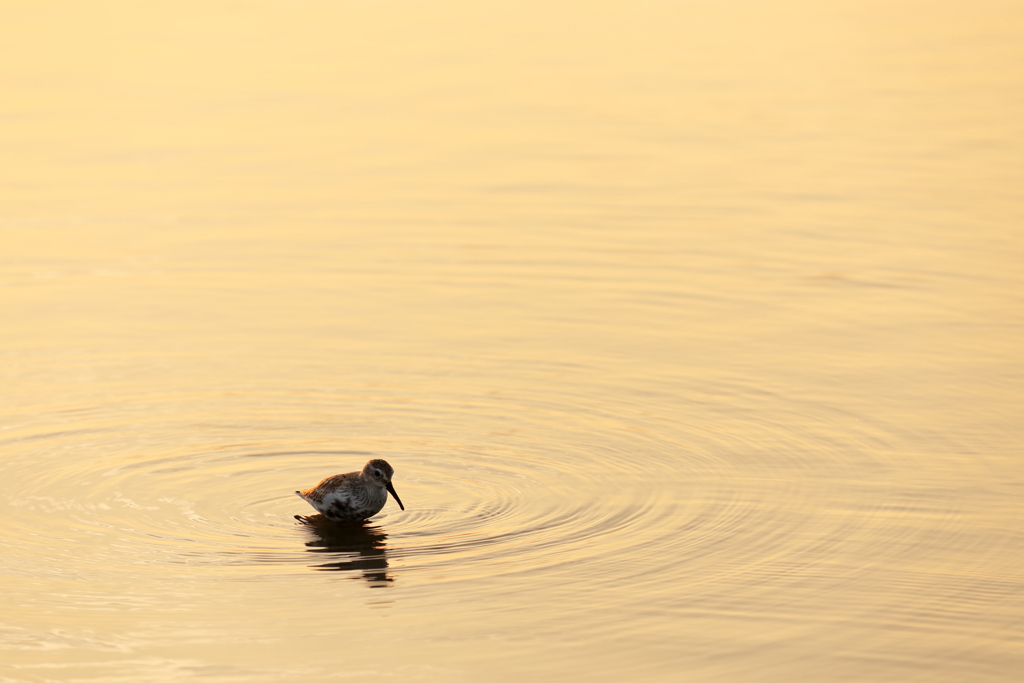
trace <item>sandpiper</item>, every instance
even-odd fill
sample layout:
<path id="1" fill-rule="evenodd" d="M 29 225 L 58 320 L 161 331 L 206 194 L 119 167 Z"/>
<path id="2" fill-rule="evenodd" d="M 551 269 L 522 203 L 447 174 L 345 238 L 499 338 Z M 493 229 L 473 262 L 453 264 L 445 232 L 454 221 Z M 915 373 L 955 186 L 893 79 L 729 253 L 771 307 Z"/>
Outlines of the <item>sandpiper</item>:
<path id="1" fill-rule="evenodd" d="M 316 487 L 294 492 L 308 502 L 319 512 L 329 519 L 336 522 L 356 522 L 364 520 L 378 513 L 386 502 L 389 491 L 404 512 L 404 507 L 391 482 L 394 471 L 390 464 L 381 459 L 372 459 L 366 463 L 362 471 L 336 475 L 323 479 Z"/>

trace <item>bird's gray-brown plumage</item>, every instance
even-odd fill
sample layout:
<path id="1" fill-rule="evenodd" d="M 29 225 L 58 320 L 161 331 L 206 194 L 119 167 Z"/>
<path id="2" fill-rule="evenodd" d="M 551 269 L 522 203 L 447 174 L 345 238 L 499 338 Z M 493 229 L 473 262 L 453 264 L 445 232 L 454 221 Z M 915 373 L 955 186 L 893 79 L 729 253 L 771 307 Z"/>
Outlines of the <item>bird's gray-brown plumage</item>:
<path id="1" fill-rule="evenodd" d="M 319 512 L 331 520 L 337 522 L 356 522 L 364 520 L 378 513 L 386 503 L 389 491 L 404 512 L 404 507 L 391 482 L 394 471 L 390 464 L 381 459 L 374 459 L 367 462 L 361 472 L 354 472 L 327 477 L 314 487 L 294 492 L 308 502 Z"/>

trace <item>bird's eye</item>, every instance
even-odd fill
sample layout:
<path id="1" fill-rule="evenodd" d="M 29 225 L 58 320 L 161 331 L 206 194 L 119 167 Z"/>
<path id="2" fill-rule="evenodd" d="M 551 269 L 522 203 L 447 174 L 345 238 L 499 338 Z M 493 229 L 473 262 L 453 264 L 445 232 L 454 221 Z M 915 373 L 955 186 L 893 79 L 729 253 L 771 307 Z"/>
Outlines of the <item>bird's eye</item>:
<path id="1" fill-rule="evenodd" d="M 375 477 L 380 478 L 382 475 L 381 471 L 377 470 L 375 470 L 374 473 Z"/>

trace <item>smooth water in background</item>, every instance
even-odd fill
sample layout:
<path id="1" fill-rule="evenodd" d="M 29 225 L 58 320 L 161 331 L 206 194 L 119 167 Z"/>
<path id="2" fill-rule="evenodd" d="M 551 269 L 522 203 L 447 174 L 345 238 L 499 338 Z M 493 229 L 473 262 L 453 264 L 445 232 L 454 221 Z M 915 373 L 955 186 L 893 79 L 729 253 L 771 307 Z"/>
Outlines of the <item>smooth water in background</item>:
<path id="1" fill-rule="evenodd" d="M 1017 681 L 1024 666 L 1024 12 L 1019 2 L 519 2 L 6 2 L 0 12 L 0 681 L 271 681 L 377 679 L 411 681 Z M 291 493 L 374 457 L 390 461 L 406 512 L 392 502 L 362 529 L 296 522 L 313 509 Z"/>

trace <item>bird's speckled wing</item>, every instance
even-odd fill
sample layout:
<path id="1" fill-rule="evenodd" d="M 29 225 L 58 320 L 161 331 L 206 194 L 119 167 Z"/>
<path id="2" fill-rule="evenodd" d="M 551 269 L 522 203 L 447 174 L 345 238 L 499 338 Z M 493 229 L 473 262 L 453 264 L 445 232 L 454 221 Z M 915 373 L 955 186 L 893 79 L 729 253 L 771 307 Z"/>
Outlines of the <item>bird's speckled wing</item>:
<path id="1" fill-rule="evenodd" d="M 325 496 L 335 491 L 353 479 L 359 476 L 359 473 L 347 473 L 327 477 L 314 487 L 304 490 L 296 491 L 296 493 L 311 503 L 322 503 Z"/>

